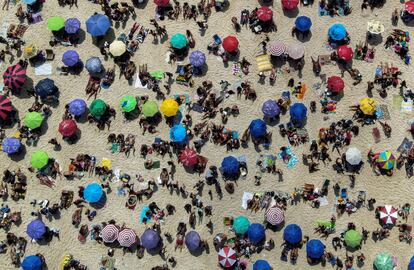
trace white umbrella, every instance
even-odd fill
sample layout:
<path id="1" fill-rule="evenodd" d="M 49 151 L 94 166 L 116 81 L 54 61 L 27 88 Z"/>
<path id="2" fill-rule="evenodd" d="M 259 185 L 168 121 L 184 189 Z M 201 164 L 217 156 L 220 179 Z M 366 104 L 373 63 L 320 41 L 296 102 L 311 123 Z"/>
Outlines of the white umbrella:
<path id="1" fill-rule="evenodd" d="M 385 27 L 384 26 L 380 21 L 372 20 L 367 23 L 367 31 L 373 34 L 380 34 L 384 32 L 385 31 Z"/>
<path id="2" fill-rule="evenodd" d="M 362 161 L 362 155 L 360 150 L 354 147 L 350 147 L 346 152 L 346 160 L 349 164 L 354 165 L 359 165 Z"/>
<path id="3" fill-rule="evenodd" d="M 287 52 L 289 56 L 290 57 L 295 60 L 297 60 L 303 57 L 305 52 L 305 49 L 303 45 L 301 44 L 295 43 L 297 44 L 292 44 L 288 47 L 287 48 Z"/>

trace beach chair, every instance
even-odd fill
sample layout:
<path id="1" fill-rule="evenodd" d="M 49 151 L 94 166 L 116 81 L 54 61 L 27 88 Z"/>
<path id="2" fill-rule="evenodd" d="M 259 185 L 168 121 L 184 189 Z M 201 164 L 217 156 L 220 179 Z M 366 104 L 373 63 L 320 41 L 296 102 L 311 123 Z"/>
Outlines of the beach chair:
<path id="1" fill-rule="evenodd" d="M 53 51 L 54 50 L 49 49 L 47 49 L 45 50 L 46 56 L 46 60 L 51 61 L 53 61 L 55 57 L 55 55 Z"/>
<path id="2" fill-rule="evenodd" d="M 128 41 L 128 37 L 125 33 L 121 33 L 117 39 L 118 40 L 124 42 L 122 43 L 126 43 Z"/>
<path id="3" fill-rule="evenodd" d="M 214 35 L 213 36 L 213 37 L 215 44 L 220 45 L 222 42 L 220 37 L 216 34 Z"/>
<path id="4" fill-rule="evenodd" d="M 305 195 L 309 195 L 313 193 L 314 192 L 314 188 L 315 188 L 313 184 L 309 184 L 305 183 L 303 191 L 304 196 Z"/>
<path id="5" fill-rule="evenodd" d="M 341 191 L 341 197 L 342 199 L 346 199 L 347 197 L 347 189 L 346 188 L 342 188 Z"/>

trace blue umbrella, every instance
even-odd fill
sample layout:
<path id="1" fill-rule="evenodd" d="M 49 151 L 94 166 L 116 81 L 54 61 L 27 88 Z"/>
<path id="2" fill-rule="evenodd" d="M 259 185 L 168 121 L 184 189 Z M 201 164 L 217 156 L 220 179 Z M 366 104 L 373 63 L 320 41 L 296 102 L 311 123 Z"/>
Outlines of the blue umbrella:
<path id="1" fill-rule="evenodd" d="M 151 229 L 146 229 L 142 235 L 140 239 L 141 241 L 141 245 L 145 247 L 148 250 L 152 250 L 156 248 L 161 240 L 161 239 L 158 233 L 155 231 Z"/>
<path id="2" fill-rule="evenodd" d="M 101 36 L 105 35 L 108 30 L 110 26 L 110 22 L 108 17 L 105 15 L 99 14 L 95 14 L 88 18 L 87 22 L 86 20 L 86 24 L 87 32 L 89 33 L 94 37 Z"/>
<path id="3" fill-rule="evenodd" d="M 239 164 L 238 160 L 234 157 L 233 156 L 229 156 L 224 158 L 221 164 L 221 169 L 224 176 L 227 177 L 237 176 L 239 172 Z"/>
<path id="4" fill-rule="evenodd" d="M 100 73 L 102 70 L 102 64 L 101 60 L 97 57 L 90 57 L 86 62 L 85 66 L 89 73 L 96 74 L 96 73 Z"/>
<path id="5" fill-rule="evenodd" d="M 41 220 L 37 219 L 29 223 L 26 229 L 26 234 L 27 232 L 28 236 L 34 239 L 39 239 L 43 237 L 43 236 L 46 232 L 46 227 L 44 223 Z"/>
<path id="6" fill-rule="evenodd" d="M 256 119 L 252 121 L 249 126 L 251 136 L 255 138 L 259 138 L 265 136 L 266 134 L 266 124 L 263 120 L 259 119 Z"/>
<path id="7" fill-rule="evenodd" d="M 414 270 L 414 256 L 412 256 L 409 263 L 409 268 L 408 266 L 409 270 Z"/>
<path id="8" fill-rule="evenodd" d="M 62 62 L 67 66 L 71 67 L 76 65 L 79 61 L 79 54 L 75 51 L 73 50 L 69 50 L 65 52 L 62 57 Z"/>
<path id="9" fill-rule="evenodd" d="M 21 143 L 19 139 L 12 137 L 5 139 L 2 144 L 2 151 L 8 154 L 13 154 L 19 152 L 19 151 L 21 147 Z"/>
<path id="10" fill-rule="evenodd" d="M 22 260 L 21 266 L 23 270 L 41 270 L 43 266 L 43 264 L 39 256 L 33 255 L 29 256 L 26 256 L 23 261 Z"/>
<path id="11" fill-rule="evenodd" d="M 23 3 L 29 5 L 33 4 L 38 0 L 23 0 Z"/>
<path id="12" fill-rule="evenodd" d="M 346 36 L 346 34 L 347 32 L 345 26 L 341 24 L 336 23 L 338 24 L 333 24 L 329 29 L 328 34 L 331 39 L 335 41 L 339 41 L 343 40 Z"/>
<path id="13" fill-rule="evenodd" d="M 304 32 L 309 31 L 312 25 L 311 19 L 309 17 L 305 16 L 298 16 L 295 21 L 295 25 L 296 29 L 302 32 Z"/>
<path id="14" fill-rule="evenodd" d="M 301 229 L 298 225 L 294 224 L 289 224 L 284 230 L 283 235 L 283 239 L 288 243 L 293 245 L 298 244 L 301 242 L 302 238 L 302 231 Z"/>
<path id="15" fill-rule="evenodd" d="M 311 239 L 313 240 L 308 241 L 306 247 L 307 256 L 312 259 L 320 259 L 324 253 L 325 247 L 325 246 L 321 241 L 316 239 Z"/>
<path id="16" fill-rule="evenodd" d="M 253 265 L 253 270 L 271 270 L 271 267 L 269 263 L 265 260 L 257 260 Z"/>
<path id="17" fill-rule="evenodd" d="M 294 103 L 290 108 L 290 116 L 292 121 L 303 121 L 306 117 L 307 113 L 307 109 L 305 105 L 301 103 Z"/>
<path id="18" fill-rule="evenodd" d="M 200 235 L 195 231 L 190 231 L 185 237 L 185 243 L 190 252 L 193 252 L 199 249 L 201 240 Z"/>
<path id="19" fill-rule="evenodd" d="M 102 197 L 103 195 L 103 191 L 101 186 L 97 183 L 94 183 L 90 184 L 85 188 L 83 193 L 84 197 L 85 200 L 90 203 L 95 203 L 99 201 Z"/>
<path id="20" fill-rule="evenodd" d="M 54 81 L 48 78 L 47 78 L 38 82 L 36 86 L 35 87 L 35 91 L 38 96 L 42 97 L 46 97 L 54 94 L 57 92 L 57 88 L 54 83 Z"/>
<path id="21" fill-rule="evenodd" d="M 252 243 L 256 244 L 264 240 L 265 236 L 265 229 L 263 225 L 258 223 L 254 223 L 250 225 L 247 234 L 248 234 L 248 238 Z"/>
<path id="22" fill-rule="evenodd" d="M 262 106 L 262 111 L 265 117 L 271 118 L 276 117 L 280 114 L 280 109 L 276 101 L 274 100 L 268 100 L 264 102 Z"/>
<path id="23" fill-rule="evenodd" d="M 206 60 L 206 57 L 204 53 L 198 50 L 192 52 L 189 57 L 190 64 L 194 66 L 195 67 L 201 67 L 205 64 Z"/>
<path id="24" fill-rule="evenodd" d="M 64 26 L 65 31 L 69 34 L 73 34 L 77 32 L 80 28 L 81 23 L 80 22 L 77 18 L 70 18 L 65 21 Z"/>
<path id="25" fill-rule="evenodd" d="M 85 101 L 81 99 L 73 99 L 69 104 L 69 112 L 72 114 L 76 116 L 80 116 L 85 113 L 87 109 L 87 105 Z"/>
<path id="26" fill-rule="evenodd" d="M 172 142 L 182 142 L 185 140 L 186 136 L 186 130 L 184 126 L 180 124 L 175 124 L 170 130 L 170 138 Z"/>

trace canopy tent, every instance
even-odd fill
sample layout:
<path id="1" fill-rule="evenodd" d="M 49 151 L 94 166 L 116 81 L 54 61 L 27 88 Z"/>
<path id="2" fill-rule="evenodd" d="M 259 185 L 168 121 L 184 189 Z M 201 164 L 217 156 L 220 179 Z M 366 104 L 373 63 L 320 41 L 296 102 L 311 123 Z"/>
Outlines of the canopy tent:
<path id="1" fill-rule="evenodd" d="M 288 45 L 287 52 L 289 56 L 289 57 L 295 60 L 299 60 L 300 59 L 304 56 L 305 50 L 304 46 L 303 45 L 298 43 L 294 43 L 289 46 Z"/>
<path id="2" fill-rule="evenodd" d="M 233 53 L 238 51 L 239 42 L 237 38 L 238 37 L 232 36 L 228 36 L 223 39 L 222 46 L 225 51 L 229 53 Z"/>
<path id="3" fill-rule="evenodd" d="M 29 237 L 33 239 L 41 239 L 44 235 L 46 232 L 46 227 L 44 223 L 39 219 L 37 219 L 32 221 L 27 225 L 26 232 Z"/>
<path id="4" fill-rule="evenodd" d="M 360 150 L 354 147 L 352 147 L 347 150 L 345 155 L 346 159 L 347 162 L 351 165 L 357 165 L 361 164 L 362 160 L 362 155 Z"/>
<path id="5" fill-rule="evenodd" d="M 237 216 L 233 221 L 233 230 L 234 230 L 236 234 L 241 235 L 245 234 L 248 230 L 250 225 L 250 223 L 247 217 L 243 216 Z"/>
<path id="6" fill-rule="evenodd" d="M 158 106 L 156 102 L 154 101 L 146 101 L 142 106 L 142 112 L 145 117 L 153 117 L 158 111 Z"/>
<path id="7" fill-rule="evenodd" d="M 72 50 L 67 50 L 62 56 L 62 62 L 67 66 L 72 67 L 79 63 L 80 57 L 79 59 L 79 55 L 76 51 Z"/>
<path id="8" fill-rule="evenodd" d="M 133 96 L 123 96 L 120 101 L 120 106 L 121 110 L 128 113 L 128 112 L 132 112 L 136 108 L 137 104 L 137 101 L 135 97 Z"/>
<path id="9" fill-rule="evenodd" d="M 267 22 L 272 21 L 273 14 L 272 10 L 265 6 L 262 6 L 256 11 L 256 15 L 259 20 L 259 21 L 263 22 Z"/>
<path id="10" fill-rule="evenodd" d="M 392 257 L 389 253 L 383 252 L 377 254 L 374 260 L 374 265 L 376 269 L 377 270 L 392 270 L 394 269 L 394 265 Z"/>
<path id="11" fill-rule="evenodd" d="M 170 99 L 165 99 L 162 103 L 160 109 L 164 116 L 168 117 L 175 116 L 177 113 L 179 109 L 179 105 L 176 100 Z"/>
<path id="12" fill-rule="evenodd" d="M 290 115 L 291 121 L 303 121 L 307 116 L 307 110 L 306 106 L 302 103 L 294 103 L 290 108 Z"/>
<path id="13" fill-rule="evenodd" d="M 24 123 L 28 128 L 33 129 L 40 127 L 43 121 L 43 118 L 41 114 L 37 112 L 27 112 L 24 117 Z"/>
<path id="14" fill-rule="evenodd" d="M 58 31 L 65 27 L 65 21 L 62 17 L 56 16 L 52 17 L 47 20 L 47 26 L 49 30 L 54 31 Z"/>
<path id="15" fill-rule="evenodd" d="M 312 23 L 311 19 L 309 17 L 305 16 L 300 16 L 296 18 L 295 23 L 295 27 L 298 31 L 303 32 L 309 31 L 311 29 Z"/>
<path id="16" fill-rule="evenodd" d="M 47 165 L 49 161 L 49 158 L 48 153 L 42 150 L 38 150 L 34 152 L 33 153 L 31 157 L 31 166 L 36 169 L 41 169 Z"/>
<path id="17" fill-rule="evenodd" d="M 179 159 L 183 166 L 187 167 L 191 167 L 197 164 L 198 162 L 198 155 L 196 151 L 190 148 L 187 147 L 183 150 L 182 150 L 179 156 Z"/>
<path id="18" fill-rule="evenodd" d="M 151 229 L 146 229 L 142 235 L 141 238 L 141 245 L 145 247 L 148 250 L 152 250 L 158 247 L 159 243 L 160 243 L 161 239 L 158 233 L 155 231 Z"/>
<path id="19" fill-rule="evenodd" d="M 0 95 L 0 118 L 3 120 L 7 120 L 11 114 L 11 113 L 13 110 L 12 104 L 10 100 L 7 96 L 3 95 Z"/>
<path id="20" fill-rule="evenodd" d="M 122 55 L 126 52 L 126 44 L 123 42 L 119 40 L 116 40 L 112 42 L 109 47 L 109 51 L 114 57 L 118 57 Z"/>
<path id="21" fill-rule="evenodd" d="M 265 216 L 268 223 L 274 226 L 277 226 L 283 223 L 285 219 L 284 211 L 278 207 L 270 207 L 272 208 L 268 208 L 268 209 Z"/>
<path id="22" fill-rule="evenodd" d="M 42 260 L 41 260 L 39 256 L 33 255 L 29 255 L 31 256 L 26 256 L 21 263 L 20 267 L 21 266 L 23 270 L 42 270 L 43 266 Z"/>
<path id="23" fill-rule="evenodd" d="M 107 32 L 110 27 L 110 22 L 109 18 L 105 15 L 101 14 L 95 14 L 88 18 L 86 22 L 86 24 L 87 32 L 91 34 L 91 36 L 95 37 L 100 36 L 104 36 Z"/>
<path id="24" fill-rule="evenodd" d="M 199 249 L 201 241 L 200 235 L 195 231 L 191 231 L 187 233 L 185 237 L 185 244 L 191 253 Z"/>
<path id="25" fill-rule="evenodd" d="M 265 136 L 267 131 L 266 123 L 262 120 L 260 119 L 256 119 L 250 122 L 249 128 L 251 136 L 255 138 L 259 138 Z"/>
<path id="26" fill-rule="evenodd" d="M 4 81 L 4 85 L 14 90 L 19 90 L 24 84 L 27 78 L 26 73 L 26 69 L 21 66 L 21 65 L 17 64 L 16 65 L 10 66 L 7 69 L 4 73 L 3 76 Z"/>
<path id="27" fill-rule="evenodd" d="M 136 234 L 132 229 L 126 228 L 119 232 L 118 239 L 120 246 L 125 247 L 130 247 L 134 245 L 137 241 L 137 239 L 138 239 Z"/>
<path id="28" fill-rule="evenodd" d="M 255 244 L 257 244 L 264 240 L 265 238 L 265 229 L 263 225 L 258 223 L 254 223 L 250 225 L 248 230 L 247 233 L 249 241 Z"/>
<path id="29" fill-rule="evenodd" d="M 253 265 L 253 270 L 270 270 L 272 269 L 269 263 L 265 260 L 257 260 Z"/>
<path id="30" fill-rule="evenodd" d="M 72 119 L 64 119 L 59 125 L 59 129 L 58 129 L 62 136 L 66 137 L 70 137 L 76 134 L 78 128 L 76 122 Z"/>
<path id="31" fill-rule="evenodd" d="M 293 9 L 297 8 L 297 7 L 299 4 L 299 0 L 283 0 L 281 1 L 283 9 L 289 10 L 293 10 Z"/>
<path id="32" fill-rule="evenodd" d="M 276 101 L 274 100 L 268 100 L 264 102 L 262 106 L 262 111 L 265 117 L 271 118 L 279 116 L 280 112 L 280 108 Z"/>
<path id="33" fill-rule="evenodd" d="M 382 223 L 392 225 L 396 223 L 398 219 L 398 209 L 390 205 L 385 205 L 385 206 L 380 208 L 379 211 L 379 217 Z"/>
<path id="34" fill-rule="evenodd" d="M 176 33 L 171 37 L 170 42 L 171 47 L 175 49 L 181 49 L 185 48 L 188 44 L 188 41 L 185 35 L 180 33 Z"/>
<path id="35" fill-rule="evenodd" d="M 358 232 L 354 230 L 349 230 L 345 233 L 344 238 L 344 240 L 347 246 L 348 247 L 355 248 L 360 246 L 361 244 L 362 239 L 362 235 Z"/>
<path id="36" fill-rule="evenodd" d="M 198 50 L 194 51 L 190 54 L 189 59 L 190 64 L 195 67 L 201 67 L 205 64 L 206 60 L 206 57 L 204 53 Z"/>
<path id="37" fill-rule="evenodd" d="M 346 61 L 347 62 L 351 61 L 353 57 L 353 49 L 350 47 L 346 45 L 340 45 L 337 51 L 338 57 L 342 60 Z"/>
<path id="38" fill-rule="evenodd" d="M 101 60 L 97 57 L 90 57 L 86 62 L 85 67 L 88 71 L 89 73 L 94 74 L 100 73 L 103 69 L 102 68 L 102 64 Z"/>
<path id="39" fill-rule="evenodd" d="M 169 4 L 169 0 L 154 0 L 154 3 L 159 7 L 167 7 Z"/>
<path id="40" fill-rule="evenodd" d="M 343 40 L 346 36 L 347 35 L 347 31 L 344 25 L 342 24 L 337 23 L 335 24 L 334 24 L 329 28 L 328 33 L 329 38 L 333 40 L 334 41 L 339 41 Z"/>
<path id="41" fill-rule="evenodd" d="M 103 100 L 99 99 L 95 99 L 90 105 L 89 110 L 92 116 L 96 117 L 100 117 L 101 116 L 106 112 L 107 106 L 105 102 Z"/>
<path id="42" fill-rule="evenodd" d="M 2 150 L 4 153 L 11 154 L 18 153 L 20 150 L 22 146 L 21 141 L 17 138 L 11 137 L 7 137 L 9 138 L 5 138 L 2 143 Z"/>
<path id="43" fill-rule="evenodd" d="M 268 48 L 268 52 L 273 56 L 280 56 L 285 53 L 287 49 L 286 50 L 286 45 L 281 41 L 274 41 Z"/>
<path id="44" fill-rule="evenodd" d="M 376 101 L 372 98 L 365 98 L 361 100 L 360 99 L 359 106 L 360 110 L 366 115 L 374 115 L 376 111 L 376 105 L 377 107 Z"/>
<path id="45" fill-rule="evenodd" d="M 69 104 L 69 111 L 72 115 L 76 116 L 80 116 L 84 114 L 87 110 L 87 106 L 86 102 L 82 99 L 73 99 Z"/>
<path id="46" fill-rule="evenodd" d="M 221 164 L 221 170 L 222 172 L 225 177 L 234 177 L 238 175 L 239 173 L 239 164 L 238 160 L 234 157 L 232 156 L 228 156 L 224 158 Z"/>
<path id="47" fill-rule="evenodd" d="M 64 24 L 65 31 L 69 34 L 75 34 L 80 29 L 81 23 L 78 18 L 70 18 L 66 20 Z"/>
<path id="48" fill-rule="evenodd" d="M 42 98 L 53 95 L 57 92 L 58 89 L 54 83 L 54 81 L 48 78 L 40 80 L 37 84 L 36 83 L 35 90 L 36 94 Z"/>
<path id="49" fill-rule="evenodd" d="M 338 95 L 338 94 L 342 93 L 345 87 L 345 84 L 341 77 L 337 76 L 332 76 L 328 78 L 327 83 L 327 87 L 330 92 L 334 95 Z"/>
<path id="50" fill-rule="evenodd" d="M 90 183 L 92 184 L 88 184 L 84 190 L 83 195 L 84 199 L 89 203 L 96 203 L 100 201 L 104 194 L 104 192 L 101 186 L 97 183 Z"/>
<path id="51" fill-rule="evenodd" d="M 119 233 L 119 229 L 116 225 L 112 224 L 107 224 L 102 230 L 100 233 L 100 237 L 101 237 L 104 243 L 111 243 L 115 242 L 118 238 Z"/>
<path id="52" fill-rule="evenodd" d="M 170 140 L 173 142 L 178 142 L 178 143 L 182 142 L 186 139 L 187 131 L 185 127 L 181 124 L 175 124 L 170 130 Z"/>
<path id="53" fill-rule="evenodd" d="M 226 246 L 222 248 L 221 248 L 218 253 L 218 260 L 221 266 L 228 268 L 232 267 L 236 262 L 237 260 L 237 256 L 236 252 L 230 247 Z"/>
<path id="54" fill-rule="evenodd" d="M 320 240 L 316 239 L 311 239 L 313 240 L 308 241 L 306 245 L 306 248 L 307 256 L 312 259 L 319 259 L 323 256 L 325 248 L 325 246 Z"/>
<path id="55" fill-rule="evenodd" d="M 286 226 L 283 233 L 283 240 L 292 245 L 294 245 L 299 244 L 302 240 L 302 231 L 300 227 L 296 224 L 290 224 Z"/>
<path id="56" fill-rule="evenodd" d="M 394 168 L 396 162 L 396 158 L 395 157 L 391 152 L 387 150 L 380 153 L 380 154 L 376 161 L 377 166 L 381 169 L 386 170 L 390 170 Z"/>

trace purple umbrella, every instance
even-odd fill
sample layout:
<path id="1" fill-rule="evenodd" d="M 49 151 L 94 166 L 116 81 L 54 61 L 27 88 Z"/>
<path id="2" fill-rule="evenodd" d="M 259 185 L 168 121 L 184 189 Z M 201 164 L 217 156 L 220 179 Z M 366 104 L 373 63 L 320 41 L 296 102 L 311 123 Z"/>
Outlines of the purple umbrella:
<path id="1" fill-rule="evenodd" d="M 141 245 L 145 247 L 147 250 L 151 250 L 156 248 L 161 240 L 160 237 L 157 232 L 151 229 L 146 229 L 142 235 L 141 238 Z"/>
<path id="2" fill-rule="evenodd" d="M 2 144 L 2 148 L 3 152 L 8 153 L 6 154 L 11 154 L 19 152 L 20 148 L 21 148 L 21 144 L 20 140 L 16 138 L 11 137 L 5 139 Z"/>
<path id="3" fill-rule="evenodd" d="M 75 66 L 79 61 L 79 55 L 76 51 L 72 50 L 69 50 L 65 52 L 62 57 L 62 62 L 66 65 L 70 67 Z"/>
<path id="4" fill-rule="evenodd" d="M 205 54 L 202 52 L 198 50 L 197 51 L 193 51 L 189 57 L 190 64 L 194 66 L 195 67 L 201 67 L 205 64 L 206 60 Z"/>
<path id="5" fill-rule="evenodd" d="M 85 113 L 87 109 L 87 105 L 85 101 L 81 99 L 73 99 L 69 104 L 69 112 L 72 114 L 76 116 L 80 116 Z"/>
<path id="6" fill-rule="evenodd" d="M 197 250 L 200 246 L 201 238 L 200 240 L 200 235 L 195 231 L 190 231 L 185 237 L 185 243 L 190 252 L 193 252 Z"/>
<path id="7" fill-rule="evenodd" d="M 264 116 L 270 118 L 278 116 L 280 113 L 280 109 L 276 101 L 272 100 L 268 100 L 262 104 L 262 111 L 264 114 Z"/>
<path id="8" fill-rule="evenodd" d="M 73 34 L 77 32 L 80 28 L 80 21 L 76 18 L 70 18 L 66 20 L 64 24 L 65 31 L 70 34 Z"/>
<path id="9" fill-rule="evenodd" d="M 46 231 L 46 227 L 44 223 L 41 220 L 37 219 L 38 220 L 33 220 L 33 221 L 29 223 L 26 229 L 26 234 L 27 232 L 28 236 L 34 239 L 38 239 L 42 238 Z"/>

